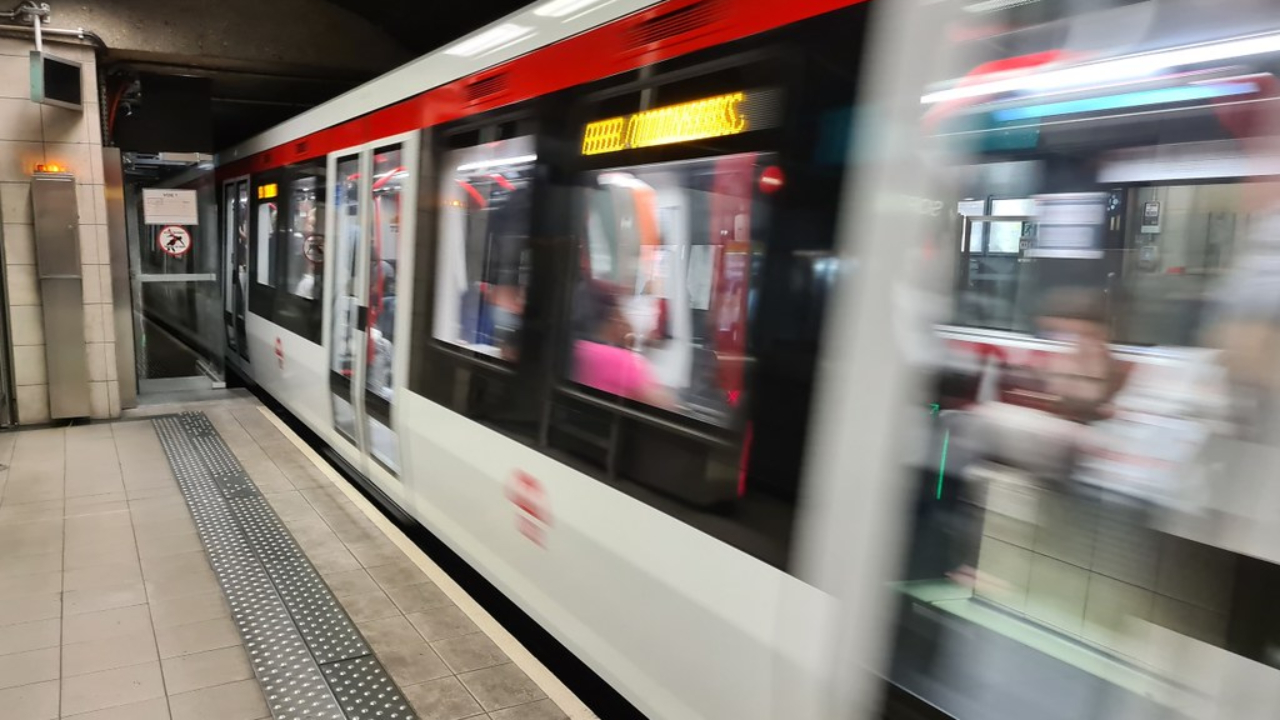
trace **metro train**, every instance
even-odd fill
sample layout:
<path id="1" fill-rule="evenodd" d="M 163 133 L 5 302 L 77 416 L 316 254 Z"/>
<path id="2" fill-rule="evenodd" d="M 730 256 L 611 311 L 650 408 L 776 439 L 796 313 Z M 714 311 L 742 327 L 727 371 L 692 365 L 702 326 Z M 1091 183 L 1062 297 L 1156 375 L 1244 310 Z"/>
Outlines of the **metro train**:
<path id="1" fill-rule="evenodd" d="M 1159 188 L 1250 177 L 1238 168 L 1187 176 L 1185 165 L 1122 153 L 1163 144 L 1153 122 L 1205 147 L 1231 137 L 1218 102 L 1239 88 L 1123 98 L 1107 83 L 1075 83 L 1057 104 L 1000 83 L 1106 57 L 1065 48 L 1079 22 L 1122 11 L 1142 21 L 1109 49 L 1120 56 L 1180 40 L 1196 2 L 1122 2 L 1055 12 L 1045 3 L 866 3 L 855 0 L 545 0 L 219 154 L 215 171 L 228 363 L 303 422 L 354 471 L 453 550 L 649 718 L 818 718 L 872 715 L 883 676 L 899 682 L 904 642 L 890 652 L 897 601 L 884 599 L 885 580 L 903 579 L 901 555 L 911 557 L 907 580 L 945 575 L 929 556 L 930 503 L 956 503 L 941 414 L 978 403 L 995 366 L 1064 351 L 1066 344 L 1038 336 L 1033 309 L 1051 287 L 1079 283 L 1136 302 L 1108 310 L 1120 354 L 1139 365 L 1176 365 L 1191 332 L 1157 307 L 1165 295 L 1189 298 L 1204 287 L 1146 290 L 1154 268 L 1168 267 L 1137 227 L 1151 203 L 1173 203 Z M 950 715 L 974 717 L 917 687 L 909 690 Z M 1201 80 L 1155 73 L 1151 92 Z M 1167 114 L 1141 119 L 1119 113 L 1139 102 Z M 1211 40 L 1265 24 L 1253 14 Z"/>

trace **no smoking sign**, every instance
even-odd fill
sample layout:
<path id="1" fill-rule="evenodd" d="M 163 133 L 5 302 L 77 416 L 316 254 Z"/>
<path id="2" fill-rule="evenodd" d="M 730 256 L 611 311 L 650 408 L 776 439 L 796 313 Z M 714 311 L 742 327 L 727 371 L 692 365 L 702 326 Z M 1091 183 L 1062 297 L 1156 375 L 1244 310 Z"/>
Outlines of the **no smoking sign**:
<path id="1" fill-rule="evenodd" d="M 161 228 L 157 237 L 157 244 L 161 250 L 172 257 L 179 258 L 188 253 L 192 246 L 192 239 L 190 233 L 186 228 L 176 225 L 169 225 Z"/>

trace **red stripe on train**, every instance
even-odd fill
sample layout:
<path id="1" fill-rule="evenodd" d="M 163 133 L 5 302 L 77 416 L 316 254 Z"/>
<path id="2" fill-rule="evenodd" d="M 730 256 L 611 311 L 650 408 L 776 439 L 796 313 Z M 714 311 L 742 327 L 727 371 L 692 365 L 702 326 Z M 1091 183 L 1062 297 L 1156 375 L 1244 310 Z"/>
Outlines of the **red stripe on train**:
<path id="1" fill-rule="evenodd" d="M 743 38 L 860 3 L 867 0 L 734 0 L 719 3 L 720 14 L 699 30 L 633 48 L 629 37 L 643 22 L 706 0 L 671 0 L 587 32 L 563 40 L 474 75 L 447 84 L 370 113 L 224 165 L 217 170 L 219 180 L 259 172 L 313 158 L 383 138 L 447 122 L 530 99 Z M 466 88 L 498 75 L 505 75 L 504 91 L 475 102 L 468 102 Z"/>

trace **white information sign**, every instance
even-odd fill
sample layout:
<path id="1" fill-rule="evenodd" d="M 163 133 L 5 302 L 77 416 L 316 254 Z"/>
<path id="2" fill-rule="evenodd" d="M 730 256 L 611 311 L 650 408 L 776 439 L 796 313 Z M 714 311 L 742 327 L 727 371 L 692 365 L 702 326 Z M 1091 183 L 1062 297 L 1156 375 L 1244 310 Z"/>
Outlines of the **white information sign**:
<path id="1" fill-rule="evenodd" d="M 144 223 L 150 225 L 180 225 L 191 226 L 198 225 L 197 199 L 195 190 L 171 189 L 143 189 Z"/>

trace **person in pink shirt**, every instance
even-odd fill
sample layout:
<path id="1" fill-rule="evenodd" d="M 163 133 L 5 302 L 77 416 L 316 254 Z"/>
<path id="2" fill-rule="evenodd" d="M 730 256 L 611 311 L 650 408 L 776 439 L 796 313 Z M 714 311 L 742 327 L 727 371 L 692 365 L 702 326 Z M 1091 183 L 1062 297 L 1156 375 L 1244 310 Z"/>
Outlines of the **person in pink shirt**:
<path id="1" fill-rule="evenodd" d="M 616 395 L 663 408 L 673 408 L 675 404 L 670 392 L 658 380 L 647 358 L 642 354 L 630 349 L 635 340 L 634 332 L 611 293 L 606 290 L 596 289 L 588 294 L 592 305 L 593 332 L 576 340 L 574 346 L 574 381 Z"/>

